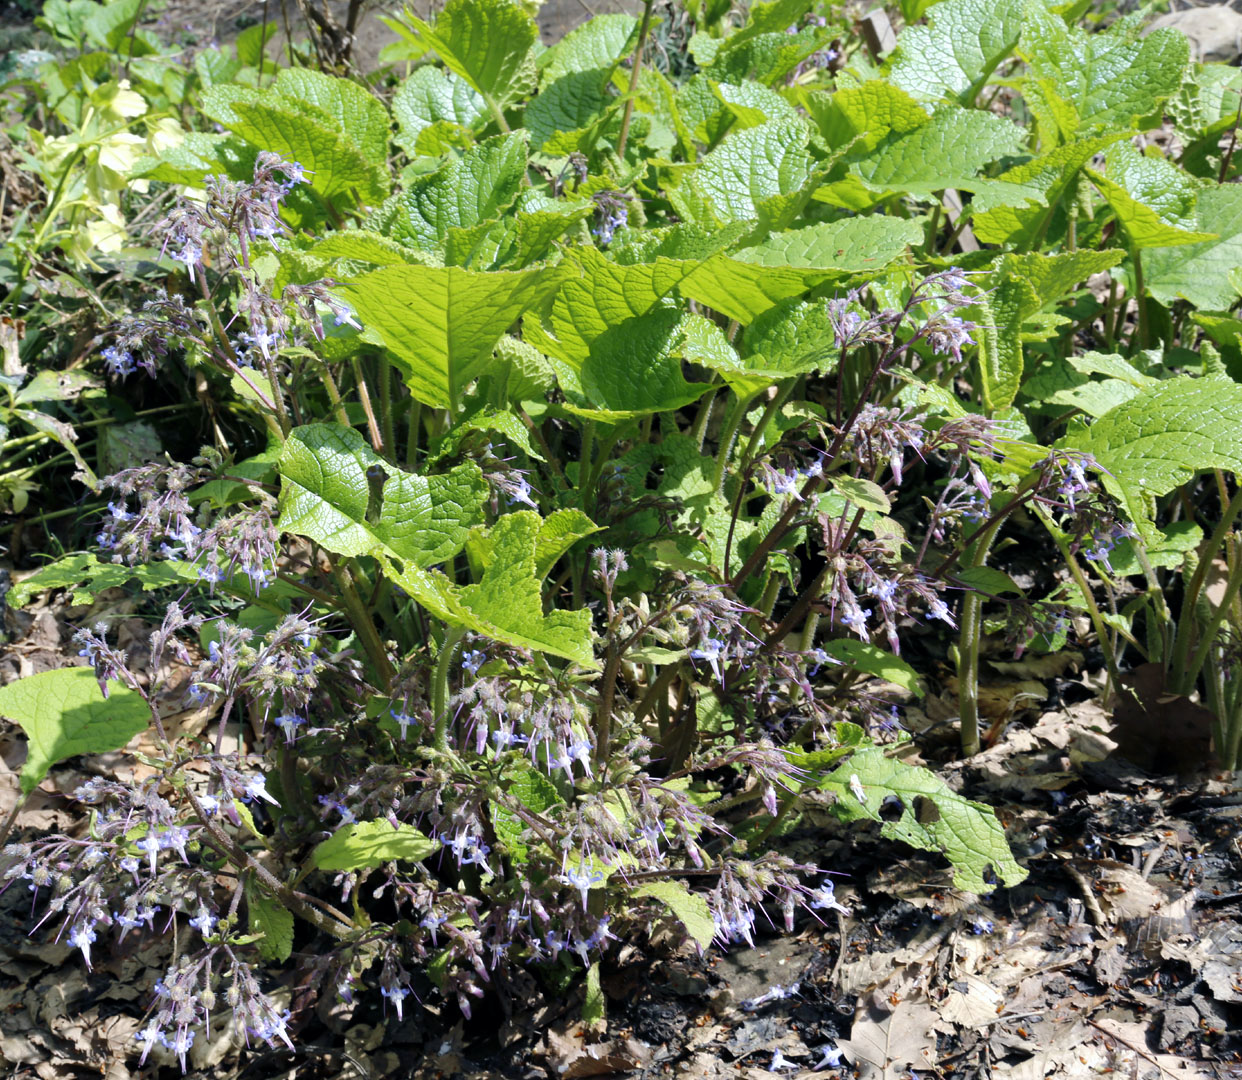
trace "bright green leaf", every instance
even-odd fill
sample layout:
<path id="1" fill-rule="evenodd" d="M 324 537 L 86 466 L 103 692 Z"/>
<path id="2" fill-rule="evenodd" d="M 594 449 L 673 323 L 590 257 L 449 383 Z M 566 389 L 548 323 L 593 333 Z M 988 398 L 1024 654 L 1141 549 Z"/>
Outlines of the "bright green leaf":
<path id="1" fill-rule="evenodd" d="M 1196 232 L 1196 184 L 1188 174 L 1167 160 L 1140 154 L 1130 143 L 1122 142 L 1111 146 L 1106 156 L 1106 177 L 1088 169 L 1088 175 L 1111 207 L 1131 246 L 1143 249 L 1154 247 L 1179 245 L 1217 239 L 1212 233 Z"/>
<path id="2" fill-rule="evenodd" d="M 894 684 L 920 697 L 924 692 L 917 673 L 908 663 L 898 657 L 867 642 L 853 639 L 838 639 L 827 643 L 823 648 L 828 655 L 846 665 Z"/>
<path id="3" fill-rule="evenodd" d="M 1217 239 L 1175 247 L 1151 248 L 1142 252 L 1146 288 L 1153 297 L 1167 305 L 1180 297 L 1203 310 L 1227 311 L 1238 301 L 1239 293 L 1230 280 L 1230 273 L 1242 264 L 1242 184 L 1206 187 L 1199 193 L 1197 207 L 1197 225 L 1199 230 L 1217 235 Z"/>
<path id="4" fill-rule="evenodd" d="M 330 837 L 316 846 L 312 853 L 312 860 L 316 868 L 327 871 L 349 871 L 366 868 L 374 868 L 388 862 L 401 861 L 417 863 L 434 853 L 441 845 L 423 834 L 412 826 L 403 823 L 395 828 L 386 818 L 343 825 Z"/>
<path id="5" fill-rule="evenodd" d="M 535 83 L 534 49 L 538 40 L 538 26 L 522 5 L 507 0 L 450 0 L 437 16 L 433 27 L 418 17 L 410 19 L 414 34 L 421 44 L 437 53 L 448 68 L 462 78 L 487 101 L 494 115 L 532 90 Z"/>
<path id="6" fill-rule="evenodd" d="M 468 530 L 480 520 L 490 491 L 478 467 L 471 462 L 442 475 L 420 476 L 384 462 L 357 430 L 334 424 L 316 424 L 293 429 L 281 454 L 281 515 L 277 525 L 283 531 L 305 536 L 338 555 L 357 556 L 382 552 L 423 568 L 447 560 L 463 548 Z M 367 470 L 376 470 L 383 479 L 381 506 L 373 507 Z"/>
<path id="7" fill-rule="evenodd" d="M 392 99 L 392 112 L 400 130 L 393 140 L 410 154 L 419 153 L 419 135 L 436 124 L 446 122 L 471 130 L 480 119 L 489 114 L 484 99 L 464 79 L 452 72 L 427 65 L 418 68 L 398 88 Z"/>
<path id="8" fill-rule="evenodd" d="M 380 336 L 416 399 L 434 407 L 455 407 L 467 385 L 489 368 L 493 347 L 525 310 L 557 286 L 556 271 L 476 272 L 455 267 L 437 268 L 411 265 L 382 268 L 337 287 L 367 328 Z"/>
<path id="9" fill-rule="evenodd" d="M 536 561 L 541 519 L 531 511 L 519 511 L 503 515 L 491 530 L 494 559 L 478 584 L 459 587 L 437 571 L 423 571 L 412 565 L 398 567 L 389 560 L 384 560 L 391 578 L 432 615 L 448 623 L 509 644 L 570 659 L 588 667 L 595 667 L 590 613 L 584 609 L 543 613 L 540 580 L 536 576 Z"/>
<path id="10" fill-rule="evenodd" d="M 151 711 L 140 695 L 113 680 L 105 699 L 92 667 L 66 667 L 27 676 L 0 688 L 0 715 L 18 723 L 28 739 L 27 759 L 21 770 L 20 788 L 23 796 L 29 795 L 45 777 L 52 766 L 71 757 L 120 749 L 134 736 L 145 730 L 151 722 Z"/>
<path id="11" fill-rule="evenodd" d="M 134 583 L 146 590 L 170 587 L 183 587 L 200 580 L 198 566 L 179 560 L 162 560 L 133 566 L 101 562 L 91 553 L 75 553 L 56 560 L 15 585 L 7 596 L 7 603 L 16 608 L 24 607 L 34 596 L 52 589 L 67 588 L 72 590 L 71 601 L 76 605 L 93 603 L 97 595 L 106 589 L 123 588 Z"/>

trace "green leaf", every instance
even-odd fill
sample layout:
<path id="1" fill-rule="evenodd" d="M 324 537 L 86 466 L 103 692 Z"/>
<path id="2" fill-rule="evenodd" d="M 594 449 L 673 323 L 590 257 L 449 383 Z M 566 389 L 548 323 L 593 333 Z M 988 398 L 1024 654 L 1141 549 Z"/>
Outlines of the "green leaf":
<path id="1" fill-rule="evenodd" d="M 486 102 L 464 79 L 452 72 L 428 65 L 417 68 L 395 93 L 392 100 L 392 113 L 400 129 L 393 140 L 411 155 L 420 154 L 419 135 L 436 124 L 449 123 L 468 130 L 474 128 L 479 120 L 489 114 Z"/>
<path id="2" fill-rule="evenodd" d="M 716 935 L 716 929 L 709 905 L 704 897 L 690 891 L 684 883 L 674 880 L 662 880 L 644 884 L 633 890 L 631 895 L 636 898 L 650 898 L 659 901 L 680 921 L 700 951 L 707 951 Z"/>
<path id="3" fill-rule="evenodd" d="M 423 265 L 435 265 L 435 261 L 425 254 L 405 246 L 383 233 L 351 229 L 344 231 L 333 231 L 307 248 L 304 254 L 317 259 L 342 259 L 374 266 Z"/>
<path id="4" fill-rule="evenodd" d="M 420 476 L 387 463 L 373 451 L 359 431 L 336 424 L 316 424 L 293 429 L 280 456 L 281 485 L 279 529 L 310 538 L 333 553 L 352 557 L 380 552 L 423 567 L 446 561 L 463 548 L 468 530 L 481 520 L 490 491 L 477 465 L 469 462 L 441 475 Z M 384 477 L 379 512 L 368 515 L 371 501 L 367 470 L 375 469 Z"/>
<path id="5" fill-rule="evenodd" d="M 415 399 L 433 407 L 454 408 L 466 386 L 488 368 L 495 344 L 527 308 L 556 288 L 557 272 L 538 269 L 519 272 L 476 272 L 455 267 L 439 268 L 409 265 L 387 267 L 348 281 L 336 290 L 349 302 L 368 330 L 376 333 L 386 346 Z"/>
<path id="6" fill-rule="evenodd" d="M 1111 146 L 1106 156 L 1106 177 L 1088 169 L 1088 175 L 1112 209 L 1131 246 L 1143 249 L 1154 247 L 1179 245 L 1217 239 L 1212 233 L 1196 232 L 1196 204 L 1197 186 L 1190 176 L 1167 160 L 1141 154 L 1130 143 L 1122 142 Z"/>
<path id="7" fill-rule="evenodd" d="M 806 150 L 810 135 L 805 121 L 799 118 L 776 121 L 732 133 L 702 160 L 693 176 L 695 186 L 707 195 L 718 218 L 725 223 L 759 218 L 765 205 L 772 205 L 772 200 L 798 194 L 811 175 L 812 161 Z"/>
<path id="8" fill-rule="evenodd" d="M 623 321 L 607 329 L 593 341 L 587 358 L 580 366 L 566 365 L 571 369 L 561 373 L 561 383 L 572 408 L 610 422 L 676 409 L 695 401 L 711 388 L 709 383 L 691 383 L 684 378 L 680 359 L 688 341 L 682 312 L 673 308 L 662 308 Z"/>
<path id="9" fill-rule="evenodd" d="M 880 822 L 882 835 L 924 850 L 943 853 L 953 866 L 955 887 L 975 893 L 991 892 L 997 885 L 1014 886 L 1028 875 L 1014 859 L 992 808 L 961 797 L 930 771 L 887 756 L 881 747 L 863 748 L 818 784 L 838 796 L 832 811 L 846 821 L 865 819 Z M 881 814 L 882 805 L 890 795 L 901 801 L 901 817 L 887 821 Z M 858 784 L 867 801 L 861 803 L 854 789 Z M 984 872 L 990 870 L 993 877 L 990 881 Z"/>
<path id="10" fill-rule="evenodd" d="M 1187 36 L 1174 29 L 1158 29 L 1139 40 L 1133 40 L 1123 32 L 1088 33 L 1046 10 L 1041 3 L 1028 0 L 1022 31 L 1021 50 L 1028 58 L 1030 69 L 1023 91 L 1033 109 L 1043 111 L 1065 142 L 1102 130 L 1131 129 L 1139 118 L 1147 117 L 1159 110 L 1163 102 L 1179 89 L 1189 57 Z"/>
<path id="11" fill-rule="evenodd" d="M 505 514 L 492 528 L 493 559 L 478 585 L 457 586 L 439 572 L 421 570 L 411 565 L 400 567 L 381 556 L 393 580 L 430 613 L 448 623 L 509 644 L 570 659 L 586 667 L 595 667 L 590 613 L 585 610 L 543 612 L 540 581 L 536 576 L 538 541 L 542 523 L 538 515 L 528 510 Z"/>
<path id="12" fill-rule="evenodd" d="M 906 92 L 889 81 L 874 79 L 853 87 L 845 87 L 832 94 L 817 92 L 808 95 L 805 104 L 828 146 L 834 150 L 846 148 L 850 158 L 868 156 L 893 137 L 905 135 L 928 123 L 930 118 L 928 112 Z"/>
<path id="13" fill-rule="evenodd" d="M 7 603 L 16 608 L 24 607 L 35 595 L 54 589 L 63 588 L 72 589 L 71 600 L 74 605 L 92 604 L 100 592 L 113 588 L 123 588 L 135 582 L 144 590 L 184 586 L 200 581 L 197 565 L 177 560 L 162 560 L 135 566 L 99 562 L 92 553 L 75 553 L 56 560 L 15 585 L 7 596 Z"/>
<path id="14" fill-rule="evenodd" d="M 1025 596 L 1024 592 L 1009 575 L 997 569 L 983 566 L 965 568 L 954 573 L 955 580 L 965 587 L 992 596 L 1014 595 Z"/>
<path id="15" fill-rule="evenodd" d="M 880 486 L 869 480 L 841 475 L 834 475 L 831 479 L 832 488 L 856 507 L 876 513 L 887 515 L 891 510 L 891 502 Z"/>
<path id="16" fill-rule="evenodd" d="M 210 87 L 202 94 L 202 110 L 209 117 L 235 133 L 257 148 L 272 151 L 307 168 L 310 186 L 327 199 L 356 189 L 363 203 L 380 203 L 389 193 L 389 183 L 386 167 L 367 156 L 331 115 L 308 103 L 288 98 L 271 90 L 262 91 L 232 85 Z"/>
<path id="17" fill-rule="evenodd" d="M 267 961 L 282 963 L 289 959 L 292 952 L 294 925 L 293 916 L 280 901 L 267 895 L 253 880 L 247 880 L 245 888 L 248 916 L 248 923 L 251 934 L 258 935 L 257 945 L 260 956 Z"/>
<path id="18" fill-rule="evenodd" d="M 1154 384 L 1094 422 L 1090 428 L 1065 437 L 1056 445 L 1092 454 L 1101 467 L 1100 480 L 1111 494 L 1121 500 L 1132 520 L 1150 530 L 1149 500 L 1165 495 L 1200 472 L 1218 468 L 1242 473 L 1242 426 L 1237 421 L 1242 412 L 1242 387 L 1224 375 L 1197 379 L 1183 376 Z"/>
<path id="19" fill-rule="evenodd" d="M 870 157 L 852 164 L 849 169 L 875 191 L 897 190 L 926 195 L 951 187 L 965 187 L 983 166 L 1003 156 L 1020 154 L 1025 148 L 1028 132 L 1011 121 L 985 111 L 945 107 L 932 116 L 930 120 L 907 134 L 882 144 Z"/>
<path id="20" fill-rule="evenodd" d="M 564 803 L 555 785 L 542 774 L 528 764 L 519 761 L 506 768 L 506 790 L 526 808 L 538 814 Z M 498 803 L 493 801 L 489 805 L 491 822 L 498 841 L 506 847 L 513 857 L 522 860 L 527 858 L 529 849 L 522 839 L 527 827 L 517 813 Z"/>
<path id="21" fill-rule="evenodd" d="M 366 868 L 374 868 L 388 862 L 403 861 L 417 863 L 434 853 L 441 845 L 423 834 L 412 826 L 403 823 L 395 828 L 386 818 L 343 825 L 332 836 L 315 847 L 312 853 L 312 861 L 317 868 L 326 871 L 348 871 Z"/>
<path id="22" fill-rule="evenodd" d="M 588 967 L 582 1015 L 582 1022 L 589 1027 L 605 1024 L 607 1011 L 606 1006 L 606 998 L 601 986 L 599 961 L 595 961 Z"/>
<path id="23" fill-rule="evenodd" d="M 440 248 L 451 228 L 465 228 L 494 219 L 514 203 L 524 184 L 527 165 L 526 133 L 520 132 L 487 140 L 458 157 L 454 156 L 432 173 L 413 179 L 395 201 L 395 209 L 386 232 L 395 239 L 429 250 Z"/>
<path id="24" fill-rule="evenodd" d="M 1043 205 L 1027 206 L 1001 205 L 973 215 L 972 228 L 980 241 L 1023 250 L 1037 247 L 1047 229 L 1054 209 L 1069 189 L 1081 167 L 1121 136 L 1115 134 L 1091 139 L 1080 139 L 1002 173 L 998 180 L 1042 193 Z"/>
<path id="25" fill-rule="evenodd" d="M 672 293 L 695 268 L 695 264 L 661 257 L 636 265 L 619 265 L 594 248 L 582 248 L 564 263 L 566 270 L 558 290 L 547 305 L 541 322 L 529 316 L 523 322 L 524 337 L 545 354 L 580 368 L 590 355 L 592 345 L 601 335 L 632 317 L 646 314 Z"/>
<path id="26" fill-rule="evenodd" d="M 1022 381 L 1024 366 L 1021 332 L 1023 322 L 1041 307 L 1039 297 L 1030 283 L 1022 278 L 1005 278 L 991 294 L 978 300 L 978 364 L 980 394 L 985 411 L 989 415 L 1012 404 Z"/>
<path id="27" fill-rule="evenodd" d="M 308 103 L 333 120 L 371 162 L 385 163 L 388 157 L 389 145 L 390 117 L 384 105 L 361 85 L 345 78 L 331 76 L 303 67 L 286 67 L 279 70 L 274 89 L 279 94 L 291 100 Z"/>
<path id="28" fill-rule="evenodd" d="M 20 725 L 28 739 L 27 759 L 21 770 L 20 791 L 25 798 L 40 784 L 52 766 L 74 756 L 118 750 L 150 725 L 152 712 L 139 694 L 113 681 L 106 699 L 92 667 L 67 667 L 27 676 L 0 688 L 0 714 Z"/>
<path id="29" fill-rule="evenodd" d="M 910 245 L 921 244 L 924 230 L 918 221 L 878 215 L 817 224 L 776 234 L 762 243 L 731 255 L 718 254 L 692 270 L 680 286 L 680 292 L 746 325 L 780 302 L 799 296 L 815 285 L 856 274 L 875 274 L 901 257 Z"/>
<path id="30" fill-rule="evenodd" d="M 602 530 L 586 514 L 576 509 L 564 508 L 555 511 L 542 521 L 536 539 L 535 562 L 534 574 L 538 580 L 544 579 L 562 555 L 579 540 Z M 468 543 L 469 557 L 485 570 L 492 565 L 495 552 L 493 540 L 486 530 L 476 528 L 472 533 Z"/>
<path id="31" fill-rule="evenodd" d="M 1239 294 L 1230 279 L 1230 273 L 1242 264 L 1242 185 L 1227 184 L 1204 188 L 1198 195 L 1197 224 L 1201 231 L 1216 234 L 1217 239 L 1177 247 L 1151 248 L 1142 253 L 1146 288 L 1153 297 L 1167 305 L 1181 297 L 1200 309 L 1225 311 L 1237 302 Z"/>
<path id="32" fill-rule="evenodd" d="M 846 665 L 894 684 L 920 697 L 924 692 L 917 673 L 910 665 L 898 657 L 867 642 L 851 639 L 838 639 L 827 643 L 823 648 L 828 655 Z"/>
<path id="33" fill-rule="evenodd" d="M 264 54 L 267 44 L 274 38 L 279 28 L 275 21 L 260 22 L 248 27 L 238 35 L 235 43 L 238 59 L 244 66 L 257 67 Z"/>
<path id="34" fill-rule="evenodd" d="M 615 99 L 604 92 L 609 72 L 597 69 L 570 73 L 546 85 L 527 106 L 524 117 L 525 126 L 531 132 L 532 146 L 537 151 L 554 136 L 564 132 L 572 132 L 589 127 Z"/>
<path id="35" fill-rule="evenodd" d="M 610 13 L 597 15 L 568 33 L 559 43 L 542 53 L 538 60 L 541 86 L 546 86 L 570 74 L 600 70 L 607 72 L 615 68 L 618 62 L 632 52 L 632 46 L 638 27 L 638 19 L 628 14 Z"/>
<path id="36" fill-rule="evenodd" d="M 522 6 L 509 0 L 450 0 L 436 17 L 434 28 L 419 18 L 410 18 L 413 33 L 420 43 L 438 54 L 448 68 L 463 79 L 485 99 L 494 115 L 534 89 L 536 73 L 533 54 L 538 38 L 538 25 Z"/>
<path id="37" fill-rule="evenodd" d="M 807 302 L 789 299 L 759 315 L 747 328 L 743 340 L 748 355 L 744 361 L 733 355 L 725 363 L 705 364 L 720 373 L 741 397 L 757 393 L 775 381 L 808 372 L 833 370 L 841 353 L 836 344 L 834 326 L 828 301 Z"/>
<path id="38" fill-rule="evenodd" d="M 890 75 L 893 85 L 922 100 L 951 98 L 969 107 L 996 67 L 1016 46 L 1022 29 L 1023 0 L 945 0 L 927 10 L 927 26 L 907 25 L 900 36 Z"/>

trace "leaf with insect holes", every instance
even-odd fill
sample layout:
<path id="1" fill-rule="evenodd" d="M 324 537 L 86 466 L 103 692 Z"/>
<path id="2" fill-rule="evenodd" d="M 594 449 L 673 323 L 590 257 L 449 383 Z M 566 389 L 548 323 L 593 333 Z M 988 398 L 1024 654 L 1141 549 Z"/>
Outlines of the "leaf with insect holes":
<path id="1" fill-rule="evenodd" d="M 954 886 L 973 893 L 991 892 L 999 883 L 1009 887 L 1025 879 L 1028 872 L 1015 862 L 993 808 L 964 798 L 926 768 L 914 767 L 887 755 L 883 747 L 868 747 L 857 752 L 836 770 L 814 783 L 818 789 L 830 791 L 838 797 L 832 811 L 846 822 L 864 819 L 880 822 L 882 835 L 924 850 L 943 853 L 954 867 Z M 886 800 L 901 807 L 895 818 L 885 811 Z"/>
<path id="2" fill-rule="evenodd" d="M 281 453 L 281 513 L 277 528 L 306 537 L 334 553 L 351 557 L 382 552 L 422 567 L 445 561 L 462 549 L 469 529 L 481 520 L 489 489 L 478 466 L 469 462 L 440 475 L 422 476 L 393 466 L 376 454 L 359 431 L 336 424 L 314 424 L 293 429 Z M 383 479 L 378 513 L 373 512 L 369 475 L 375 469 Z"/>
<path id="3" fill-rule="evenodd" d="M 17 723 L 28 737 L 27 759 L 21 770 L 20 789 L 23 796 L 30 795 L 56 763 L 79 755 L 103 753 L 119 749 L 151 724 L 151 710 L 139 694 L 113 680 L 105 698 L 92 667 L 74 666 L 28 675 L 0 688 L 0 715 Z"/>

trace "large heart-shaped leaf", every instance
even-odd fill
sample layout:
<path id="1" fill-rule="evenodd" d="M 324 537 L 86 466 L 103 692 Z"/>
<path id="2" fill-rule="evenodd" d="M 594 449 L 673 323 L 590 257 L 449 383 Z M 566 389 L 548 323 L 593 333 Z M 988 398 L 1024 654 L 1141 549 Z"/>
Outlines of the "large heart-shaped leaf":
<path id="1" fill-rule="evenodd" d="M 516 272 L 477 272 L 455 267 L 408 266 L 389 266 L 341 284 L 339 290 L 369 330 L 380 337 L 416 399 L 434 407 L 455 408 L 465 387 L 486 370 L 496 343 L 527 308 L 556 288 L 558 271 L 539 269 Z"/>

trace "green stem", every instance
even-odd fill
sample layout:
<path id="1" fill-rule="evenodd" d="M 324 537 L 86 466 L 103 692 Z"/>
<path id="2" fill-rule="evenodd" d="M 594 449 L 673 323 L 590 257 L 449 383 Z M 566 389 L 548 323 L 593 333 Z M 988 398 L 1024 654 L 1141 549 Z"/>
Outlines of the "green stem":
<path id="1" fill-rule="evenodd" d="M 719 395 L 719 391 L 712 391 L 705 396 L 701 402 L 694 422 L 687 436 L 695 440 L 698 450 L 702 450 L 706 432 L 715 403 Z"/>
<path id="2" fill-rule="evenodd" d="M 407 449 L 406 459 L 408 464 L 412 466 L 416 464 L 419 444 L 422 414 L 422 403 L 416 399 L 411 400 L 408 422 Z"/>
<path id="3" fill-rule="evenodd" d="M 983 596 L 972 590 L 966 593 L 962 606 L 957 669 L 962 752 L 967 756 L 972 756 L 980 751 L 978 696 L 978 678 Z M 989 526 L 977 540 L 971 552 L 970 567 L 983 567 L 1003 519 L 998 519 Z"/>
<path id="4" fill-rule="evenodd" d="M 644 9 L 637 42 L 633 56 L 630 80 L 621 129 L 618 138 L 616 153 L 618 158 L 623 161 L 625 154 L 640 74 L 642 56 L 650 29 L 654 4 L 654 0 L 645 0 Z"/>
<path id="5" fill-rule="evenodd" d="M 713 489 L 717 492 L 722 491 L 727 466 L 739 428 L 745 416 L 749 402 L 754 399 L 752 395 L 745 397 L 739 396 L 735 399 L 731 410 L 728 414 L 721 434 L 713 477 Z"/>
<path id="6" fill-rule="evenodd" d="M 434 725 L 434 747 L 439 751 L 448 752 L 448 722 L 449 718 L 447 705 L 449 684 L 449 673 L 452 662 L 465 632 L 462 628 L 454 626 L 446 627 L 444 642 L 439 651 L 433 676 L 431 705 Z"/>
<path id="7" fill-rule="evenodd" d="M 1199 643 L 1184 672 L 1180 673 L 1181 682 L 1187 687 L 1187 692 L 1193 687 L 1211 650 L 1216 643 L 1217 634 L 1228 613 L 1229 609 L 1242 586 L 1242 557 L 1238 557 L 1226 581 L 1221 601 L 1212 611 L 1207 621 L 1201 630 Z"/>
<path id="8" fill-rule="evenodd" d="M 1168 669 L 1171 691 L 1186 695 L 1193 686 L 1193 679 L 1186 679 L 1192 639 L 1195 635 L 1195 612 L 1213 560 L 1222 548 L 1235 519 L 1242 510 L 1242 483 L 1228 504 L 1221 518 L 1206 544 L 1200 548 L 1198 564 L 1185 591 Z"/>
<path id="9" fill-rule="evenodd" d="M 1148 309 L 1141 255 L 1139 247 L 1135 246 L 1130 250 L 1134 268 L 1135 288 L 1135 297 L 1137 308 L 1137 325 L 1136 330 L 1139 350 L 1148 348 L 1149 334 Z"/>
<path id="10" fill-rule="evenodd" d="M 779 387 L 776 394 L 770 399 L 746 446 L 739 464 L 742 468 L 746 467 L 753 458 L 757 450 L 758 446 L 773 418 L 787 400 L 797 384 L 798 380 L 794 379 L 786 382 Z"/>
<path id="11" fill-rule="evenodd" d="M 395 454 L 395 435 L 393 413 L 392 382 L 392 373 L 385 360 L 381 359 L 379 363 L 378 378 L 379 382 L 380 414 L 385 452 L 392 459 Z"/>
<path id="12" fill-rule="evenodd" d="M 385 688 L 391 683 L 395 673 L 379 634 L 356 589 L 348 567 L 333 566 L 333 573 L 344 604 L 346 614 L 373 666 L 381 689 Z"/>

